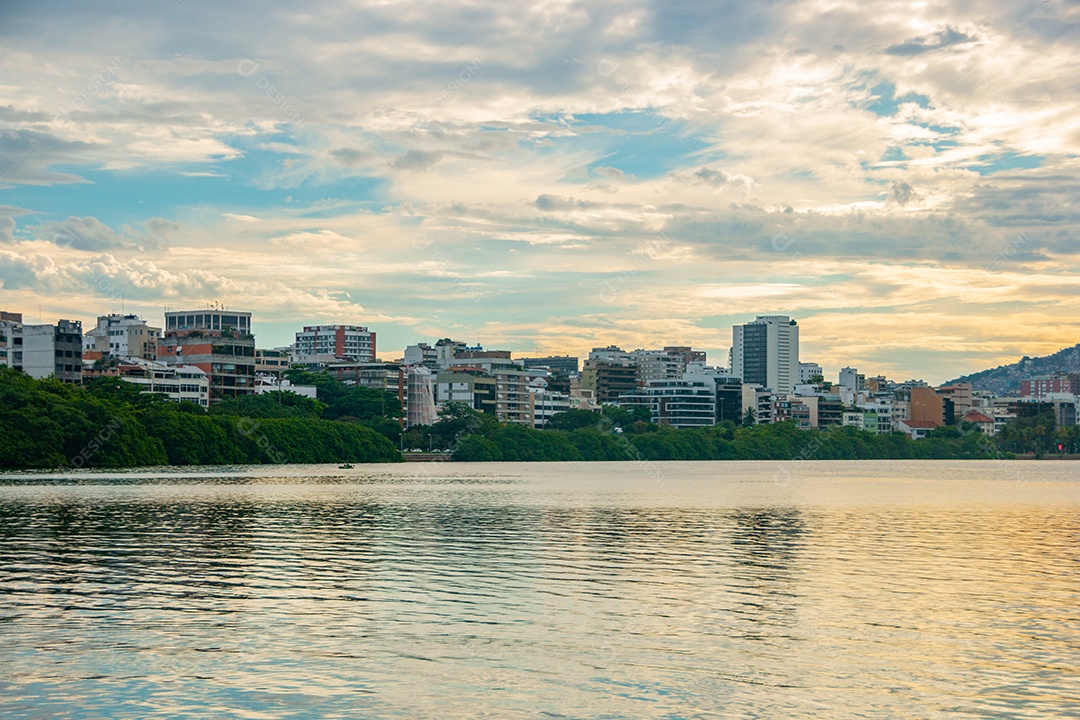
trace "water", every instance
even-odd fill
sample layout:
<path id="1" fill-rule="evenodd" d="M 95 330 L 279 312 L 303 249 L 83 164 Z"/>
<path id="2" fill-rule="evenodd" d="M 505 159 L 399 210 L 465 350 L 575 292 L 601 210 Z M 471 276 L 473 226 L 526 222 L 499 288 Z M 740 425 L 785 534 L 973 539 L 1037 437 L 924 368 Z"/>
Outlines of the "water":
<path id="1" fill-rule="evenodd" d="M 338 468 L 311 466 L 0 477 L 0 716 L 7 718 L 211 717 L 216 718 L 537 718 L 1044 718 L 1080 716 L 1080 478 L 1072 462 L 981 462 L 446 464 Z"/>

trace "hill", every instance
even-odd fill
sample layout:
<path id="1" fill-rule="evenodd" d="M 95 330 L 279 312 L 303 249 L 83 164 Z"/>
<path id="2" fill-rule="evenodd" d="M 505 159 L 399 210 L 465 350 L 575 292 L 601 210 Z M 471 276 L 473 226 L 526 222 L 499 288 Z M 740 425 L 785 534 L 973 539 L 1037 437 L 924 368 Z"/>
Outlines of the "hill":
<path id="1" fill-rule="evenodd" d="M 1019 392 L 1021 380 L 1032 377 L 1057 372 L 1080 372 L 1080 344 L 1073 346 L 1043 357 L 1031 357 L 1025 356 L 1015 363 L 963 376 L 950 382 L 971 382 L 973 389 L 989 391 L 999 395 L 1013 394 Z"/>

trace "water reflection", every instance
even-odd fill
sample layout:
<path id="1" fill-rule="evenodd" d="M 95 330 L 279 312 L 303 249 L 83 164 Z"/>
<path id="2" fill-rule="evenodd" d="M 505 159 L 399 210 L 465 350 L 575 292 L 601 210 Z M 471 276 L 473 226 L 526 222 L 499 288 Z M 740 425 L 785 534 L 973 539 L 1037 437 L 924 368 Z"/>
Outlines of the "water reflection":
<path id="1" fill-rule="evenodd" d="M 835 505 L 827 484 L 801 491 L 824 502 L 760 502 L 772 475 L 747 470 L 741 486 L 719 485 L 702 464 L 668 487 L 628 486 L 619 469 L 519 470 L 468 482 L 456 468 L 446 484 L 409 476 L 322 483 L 320 478 L 289 478 L 19 487 L 0 494 L 0 712 L 5 716 L 533 717 L 544 714 L 578 717 L 1052 717 L 1077 710 L 1076 658 L 1080 521 L 1075 505 L 1052 498 L 1018 507 L 988 500 L 966 506 L 907 503 L 903 482 L 873 504 Z"/>

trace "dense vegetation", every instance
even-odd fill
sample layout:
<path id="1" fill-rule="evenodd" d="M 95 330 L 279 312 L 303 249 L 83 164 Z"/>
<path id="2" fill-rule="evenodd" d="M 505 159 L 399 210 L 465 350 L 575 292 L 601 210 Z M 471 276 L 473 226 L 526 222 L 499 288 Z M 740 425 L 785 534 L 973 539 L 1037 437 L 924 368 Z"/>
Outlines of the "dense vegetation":
<path id="1" fill-rule="evenodd" d="M 605 406 L 603 414 L 574 410 L 556 415 L 544 431 L 500 422 L 461 403 L 447 403 L 435 424 L 400 431 L 401 405 L 394 394 L 361 387 L 350 387 L 323 374 L 289 370 L 292 382 L 319 387 L 318 401 L 288 392 L 236 398 L 217 403 L 208 412 L 194 405 L 173 403 L 115 378 L 98 378 L 76 387 L 53 380 L 36 381 L 14 370 L 0 368 L 0 468 L 108 467 L 251 463 L 384 462 L 401 460 L 396 444 L 450 451 L 458 461 L 589 461 L 985 458 L 1010 457 L 1012 453 L 1076 452 L 1080 447 L 1080 427 L 1056 427 L 1052 413 L 1017 419 L 992 439 L 964 426 L 939 427 L 925 440 L 913 441 L 903 434 L 875 435 L 852 428 L 800 431 L 791 423 L 738 426 L 730 422 L 707 428 L 678 430 L 653 426 L 644 410 Z"/>
<path id="2" fill-rule="evenodd" d="M 602 414 L 574 409 L 554 416 L 545 430 L 498 422 L 459 403 L 451 403 L 441 412 L 439 421 L 430 426 L 412 428 L 404 434 L 409 447 L 453 450 L 453 460 L 468 461 L 730 460 L 988 458 L 1005 456 L 992 439 L 966 428 L 948 427 L 935 432 L 931 438 L 914 442 L 904 434 L 877 435 L 852 428 L 807 431 L 797 429 L 792 422 L 755 426 L 737 426 L 731 422 L 700 429 L 661 428 L 649 422 L 647 410 L 606 405 Z"/>
<path id="3" fill-rule="evenodd" d="M 569 430 L 533 430 L 526 427 L 487 423 L 478 433 L 464 437 L 458 444 L 453 456 L 455 460 L 472 461 L 645 460 L 771 460 L 824 459 L 986 458 L 999 456 L 996 447 L 983 436 L 972 433 L 953 438 L 930 438 L 916 442 L 901 434 L 876 435 L 853 428 L 836 428 L 825 430 L 800 430 L 791 422 L 739 428 L 730 422 L 701 429 L 670 429 L 636 423 L 617 432 L 613 423 L 603 419 L 598 423 Z"/>
<path id="4" fill-rule="evenodd" d="M 139 392 L 138 387 L 114 378 L 98 378 L 78 387 L 51 380 L 36 381 L 17 371 L 0 367 L 0 468 L 125 467 L 170 464 L 174 465 L 303 462 L 388 462 L 401 460 L 393 442 L 358 418 L 352 421 L 323 419 L 329 405 L 285 392 L 221 402 L 209 414 L 196 405 L 169 402 L 158 396 Z"/>
<path id="5" fill-rule="evenodd" d="M 1068 426 L 1064 425 L 1058 426 L 1052 412 L 1045 412 L 1034 416 L 1017 418 L 1009 422 L 993 439 L 1002 450 L 1039 456 L 1056 453 L 1077 453 L 1080 449 L 1080 426 L 1074 425 Z"/>

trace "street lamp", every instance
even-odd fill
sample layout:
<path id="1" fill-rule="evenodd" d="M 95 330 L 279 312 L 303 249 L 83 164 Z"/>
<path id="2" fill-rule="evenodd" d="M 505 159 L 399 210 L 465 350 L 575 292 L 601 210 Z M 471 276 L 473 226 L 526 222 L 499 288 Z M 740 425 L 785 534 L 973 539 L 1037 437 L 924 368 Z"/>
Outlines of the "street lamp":
<path id="1" fill-rule="evenodd" d="M 432 434 L 429 433 L 427 436 L 429 441 L 429 453 L 432 452 Z"/>

